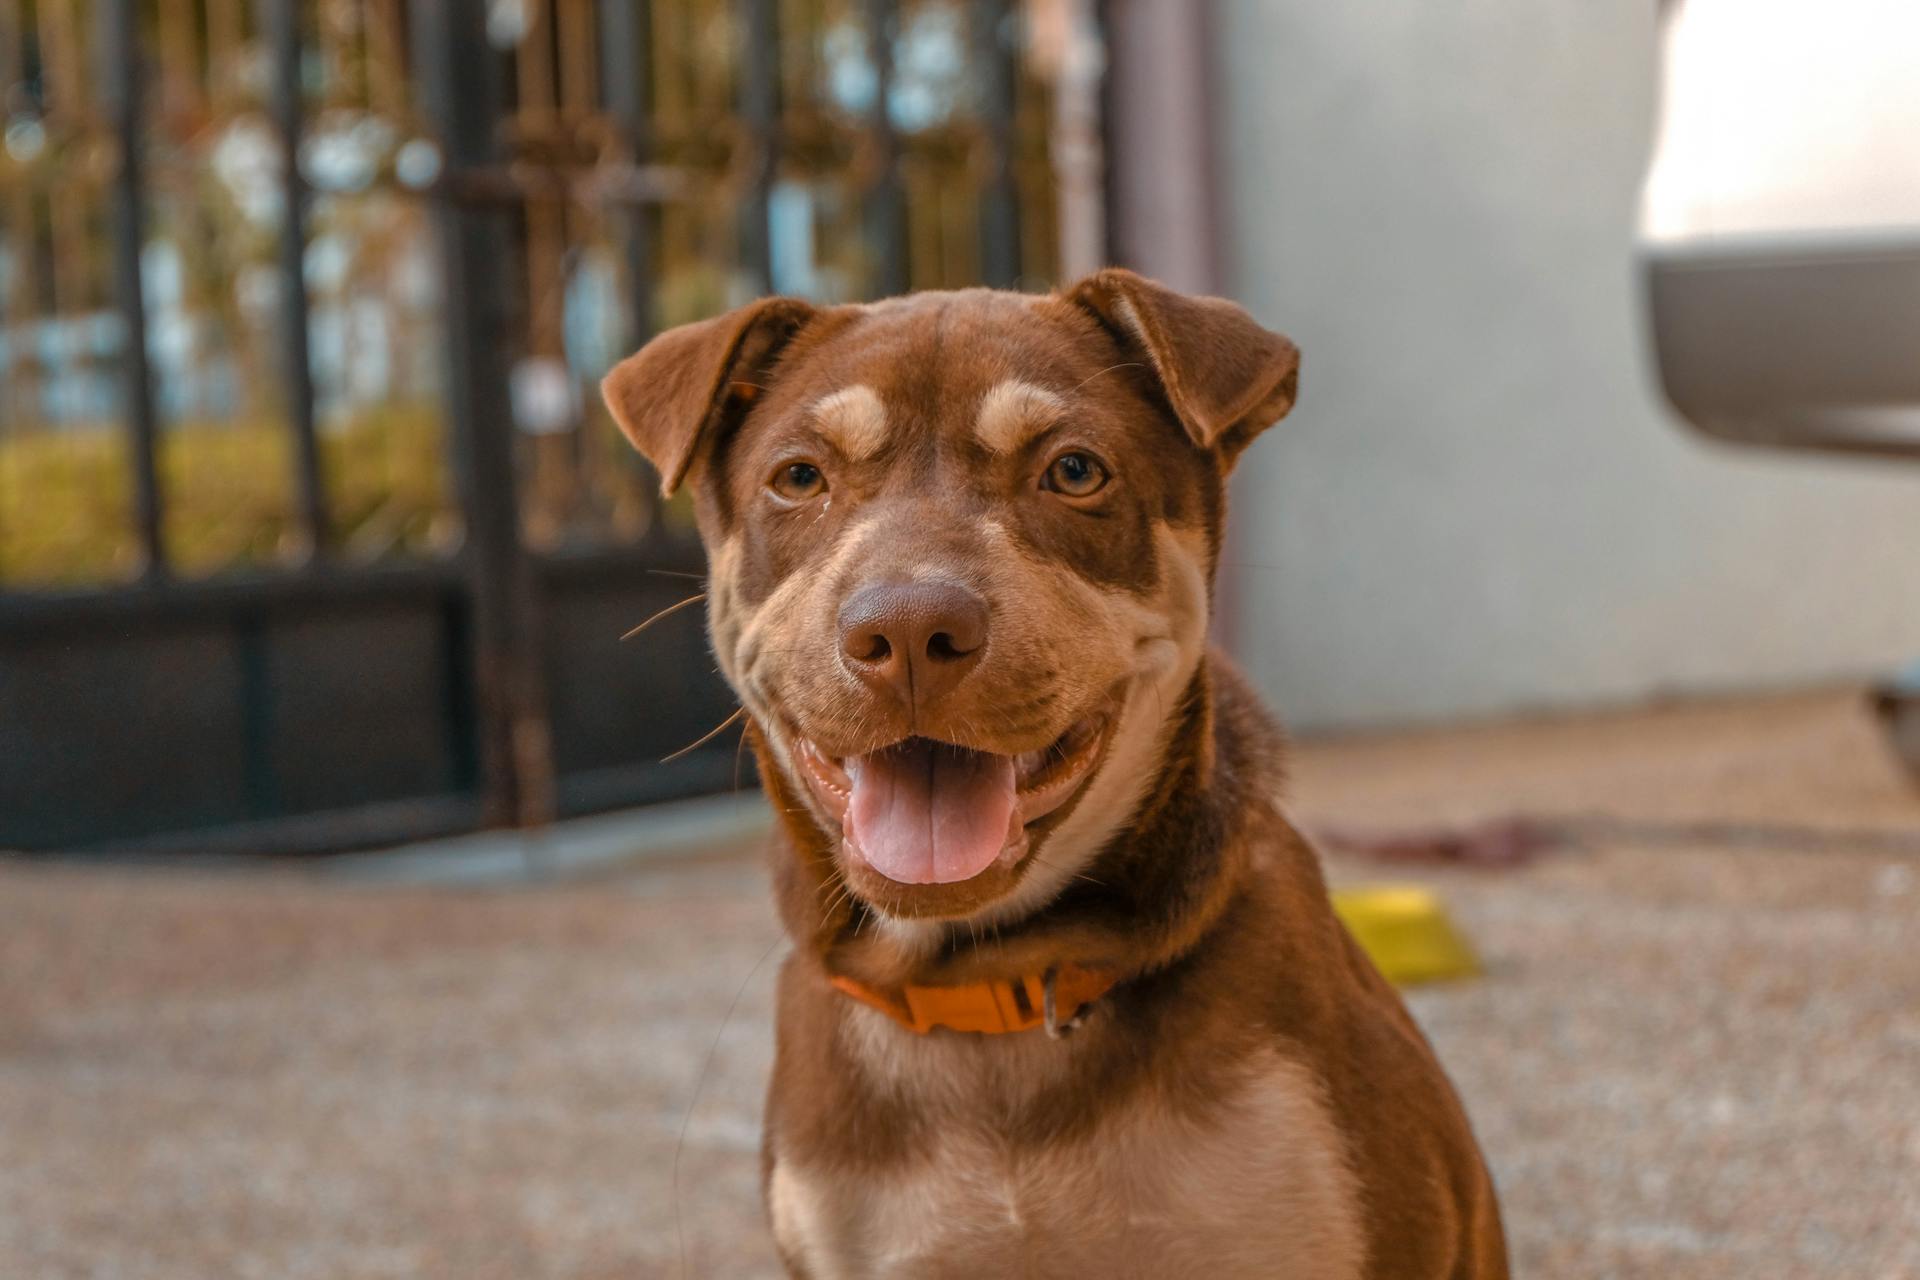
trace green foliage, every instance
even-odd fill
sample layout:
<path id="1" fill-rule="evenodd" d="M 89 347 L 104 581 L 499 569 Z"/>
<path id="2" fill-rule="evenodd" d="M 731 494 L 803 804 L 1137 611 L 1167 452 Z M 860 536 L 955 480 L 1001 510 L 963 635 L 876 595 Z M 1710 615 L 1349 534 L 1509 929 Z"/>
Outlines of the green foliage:
<path id="1" fill-rule="evenodd" d="M 140 550 L 132 529 L 132 484 L 125 436 L 115 429 L 92 429 L 0 433 L 0 583 L 9 588 L 60 588 L 123 580 L 139 572 Z M 179 423 L 162 431 L 159 454 L 166 541 L 175 571 L 190 576 L 297 562 L 305 553 L 298 521 L 291 434 L 281 422 Z M 446 550 L 459 536 L 443 460 L 443 422 L 432 406 L 411 405 L 369 412 L 321 434 L 322 469 L 336 544 L 347 558 L 361 561 Z"/>

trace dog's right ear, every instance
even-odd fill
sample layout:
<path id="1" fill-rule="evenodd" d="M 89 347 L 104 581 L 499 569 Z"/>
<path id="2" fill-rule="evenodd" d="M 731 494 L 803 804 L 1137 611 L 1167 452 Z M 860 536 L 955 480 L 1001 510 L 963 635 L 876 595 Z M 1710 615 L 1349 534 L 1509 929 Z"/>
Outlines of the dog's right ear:
<path id="1" fill-rule="evenodd" d="M 815 308 L 804 300 L 771 296 L 711 319 L 683 325 L 662 333 L 614 367 L 601 382 L 601 393 L 620 430 L 661 475 L 663 495 L 671 496 L 685 478 L 705 444 L 765 390 L 765 375 L 782 349 L 815 314 Z"/>

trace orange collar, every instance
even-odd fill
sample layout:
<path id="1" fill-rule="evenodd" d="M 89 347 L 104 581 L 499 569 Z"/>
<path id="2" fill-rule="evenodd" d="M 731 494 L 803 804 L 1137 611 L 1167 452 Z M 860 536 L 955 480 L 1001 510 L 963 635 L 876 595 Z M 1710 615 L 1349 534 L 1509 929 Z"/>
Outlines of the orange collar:
<path id="1" fill-rule="evenodd" d="M 1043 1026 L 1056 1038 L 1070 1032 L 1090 1005 L 1104 995 L 1120 980 L 1113 972 L 1064 963 L 1041 975 L 946 986 L 903 985 L 897 992 L 882 991 L 843 975 L 830 975 L 831 984 L 840 991 L 883 1012 L 912 1031 L 923 1034 L 936 1027 L 965 1032 L 992 1034 L 1019 1032 Z"/>

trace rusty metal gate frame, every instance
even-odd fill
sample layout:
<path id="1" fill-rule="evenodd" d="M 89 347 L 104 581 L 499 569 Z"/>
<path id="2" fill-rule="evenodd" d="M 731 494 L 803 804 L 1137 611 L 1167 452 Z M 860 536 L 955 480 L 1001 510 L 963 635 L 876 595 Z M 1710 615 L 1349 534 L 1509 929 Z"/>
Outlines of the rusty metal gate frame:
<path id="1" fill-rule="evenodd" d="M 307 298 L 302 280 L 308 192 L 297 163 L 284 163 L 278 260 L 281 324 L 298 521 L 309 556 L 294 570 L 185 580 L 169 571 L 153 374 L 143 340 L 126 341 L 120 371 L 133 495 L 133 530 L 145 557 L 137 581 L 99 590 L 21 593 L 0 588 L 0 666 L 11 643 L 53 651 L 80 639 L 192 625 L 225 635 L 234 655 L 246 814 L 183 830 L 12 829 L 0 811 L 0 845 L 152 851 L 308 851 L 371 845 L 480 826 L 537 824 L 560 814 L 712 789 L 731 741 L 677 771 L 650 762 L 647 780 L 607 779 L 569 789 L 556 773 L 545 609 L 555 589 L 586 591 L 650 571 L 699 576 L 705 563 L 691 536 L 653 521 L 640 544 L 536 556 L 524 542 L 506 362 L 508 209 L 534 183 L 568 178 L 507 165 L 500 146 L 501 99 L 485 31 L 486 0 L 419 0 L 409 7 L 415 76 L 445 168 L 429 189 L 443 303 L 452 470 L 467 533 L 451 559 L 348 566 L 328 556 L 330 516 L 316 429 Z M 448 764 L 436 793 L 299 813 L 281 806 L 270 756 L 277 738 L 272 630 L 282 618 L 391 604 L 437 612 L 444 660 L 438 698 Z M 121 158 L 111 186 L 114 293 L 127 335 L 144 335 L 147 321 L 140 262 L 145 212 L 139 0 L 99 0 L 102 97 Z M 665 191 L 649 178 L 646 0 L 596 0 L 608 110 L 621 127 L 632 168 L 625 181 L 597 188 L 623 211 L 635 333 L 647 335 L 653 262 L 646 211 Z M 979 200 L 979 272 L 983 283 L 1009 287 L 1020 280 L 1021 198 L 1014 171 L 1013 0 L 968 0 L 987 160 Z M 777 0 L 737 0 L 746 46 L 738 109 L 752 155 L 742 217 L 741 259 L 763 292 L 772 282 L 768 213 L 780 148 Z M 872 294 L 896 292 L 908 285 L 906 209 L 898 143 L 886 107 L 898 6 L 890 0 L 861 0 L 878 84 L 866 144 L 877 161 L 861 194 L 868 243 L 876 248 Z M 299 0 L 262 0 L 261 24 L 275 72 L 270 112 L 285 157 L 297 156 L 303 134 Z M 34 742 L 16 736 L 11 754 L 32 773 Z M 0 798 L 7 770 L 6 708 L 0 709 Z M 683 694 L 667 675 L 658 690 L 664 704 Z"/>

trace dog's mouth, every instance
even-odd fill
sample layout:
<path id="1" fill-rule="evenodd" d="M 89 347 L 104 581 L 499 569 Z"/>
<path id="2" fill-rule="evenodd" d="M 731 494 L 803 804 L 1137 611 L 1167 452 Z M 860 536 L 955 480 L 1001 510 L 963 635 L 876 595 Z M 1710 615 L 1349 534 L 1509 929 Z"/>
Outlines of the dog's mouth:
<path id="1" fill-rule="evenodd" d="M 1016 863 L 1027 851 L 1033 829 L 1078 794 L 1093 772 L 1107 740 L 1112 718 L 1103 714 L 1083 718 L 1045 748 L 1016 755 L 999 754 L 923 737 L 911 737 L 863 754 L 834 758 L 802 735 L 794 737 L 801 770 L 820 803 L 839 821 L 848 853 L 887 880 L 909 885 L 957 884 L 975 878 L 996 865 Z"/>

